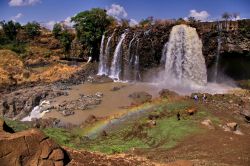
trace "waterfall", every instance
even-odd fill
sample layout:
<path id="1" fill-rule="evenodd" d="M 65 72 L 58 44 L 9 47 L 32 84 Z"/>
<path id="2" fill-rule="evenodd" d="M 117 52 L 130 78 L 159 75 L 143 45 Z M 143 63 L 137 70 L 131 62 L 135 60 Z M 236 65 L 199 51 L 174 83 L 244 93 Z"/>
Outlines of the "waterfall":
<path id="1" fill-rule="evenodd" d="M 109 36 L 106 44 L 105 49 L 104 51 L 104 47 L 105 43 L 104 45 L 105 36 L 103 35 L 101 43 L 100 52 L 100 59 L 98 71 L 98 75 L 108 75 L 109 71 L 108 66 L 108 58 L 110 54 L 110 47 L 111 39 L 113 38 L 114 34 L 114 32 L 110 37 Z"/>
<path id="2" fill-rule="evenodd" d="M 166 62 L 166 56 L 168 47 L 168 43 L 167 41 L 164 45 L 163 49 L 162 50 L 162 54 L 160 62 L 161 64 L 165 64 Z"/>
<path id="3" fill-rule="evenodd" d="M 102 38 L 101 42 L 100 51 L 99 58 L 100 58 L 98 70 L 98 75 L 102 75 L 107 73 L 105 73 L 106 69 L 105 54 L 104 53 L 104 45 L 105 35 L 103 35 Z"/>
<path id="4" fill-rule="evenodd" d="M 202 53 L 202 43 L 198 36 L 195 28 L 190 27 L 186 25 L 177 25 L 172 28 L 167 48 L 166 56 L 165 71 L 165 77 L 166 81 L 177 81 L 177 83 L 184 84 L 182 83 L 204 85 L 207 83 L 207 73 L 206 69 L 205 60 Z"/>
<path id="5" fill-rule="evenodd" d="M 222 23 L 218 22 L 218 30 L 219 34 L 217 38 L 218 46 L 217 44 L 217 49 L 216 58 L 215 65 L 214 69 L 213 82 L 217 82 L 219 66 L 220 54 L 221 44 L 221 42 L 222 44 L 221 39 Z"/>
<path id="6" fill-rule="evenodd" d="M 135 72 L 134 76 L 135 76 L 134 80 L 140 80 L 141 78 L 140 79 L 139 65 L 139 55 L 138 51 L 139 47 L 139 40 L 140 42 L 139 38 L 137 41 L 136 50 L 136 54 L 134 64 L 134 72 Z"/>
<path id="7" fill-rule="evenodd" d="M 129 64 L 132 64 L 133 58 L 133 54 L 131 54 L 131 48 L 133 43 L 136 38 L 136 34 L 134 34 L 132 39 L 129 43 L 129 47 L 128 52 L 129 56 L 128 54 L 129 62 Z M 131 55 L 132 55 L 132 56 L 131 57 Z"/>
<path id="8" fill-rule="evenodd" d="M 48 108 L 50 107 L 50 102 L 45 100 L 41 102 L 38 106 L 34 107 L 30 113 L 31 114 L 21 120 L 22 121 L 32 121 L 32 119 L 38 119 L 42 118 L 45 114 L 45 113 L 49 112 Z"/>
<path id="9" fill-rule="evenodd" d="M 119 81 L 119 76 L 121 71 L 121 67 L 122 53 L 122 46 L 123 40 L 124 40 L 126 36 L 126 32 L 122 34 L 118 43 L 115 50 L 111 66 L 110 74 L 109 76 L 114 79 L 118 79 Z"/>

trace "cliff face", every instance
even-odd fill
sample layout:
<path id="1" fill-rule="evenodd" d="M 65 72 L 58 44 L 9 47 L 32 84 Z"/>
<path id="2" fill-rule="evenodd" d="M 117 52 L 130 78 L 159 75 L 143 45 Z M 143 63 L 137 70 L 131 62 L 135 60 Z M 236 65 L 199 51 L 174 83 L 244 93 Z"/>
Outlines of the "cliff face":
<path id="1" fill-rule="evenodd" d="M 250 49 L 250 20 L 242 20 L 238 21 L 219 22 L 194 23 L 189 26 L 195 27 L 200 38 L 201 38 L 203 45 L 203 54 L 205 58 L 207 67 L 213 66 L 218 51 L 218 39 L 220 36 L 221 43 L 220 54 L 237 54 L 237 56 L 241 56 L 245 57 L 249 55 Z M 153 25 L 146 27 L 141 27 L 131 28 L 127 30 L 127 34 L 123 44 L 122 54 L 123 58 L 122 63 L 122 76 L 126 75 L 127 71 L 126 71 L 129 65 L 129 61 L 133 55 L 139 55 L 140 72 L 146 71 L 151 68 L 158 67 L 160 66 L 162 55 L 162 51 L 165 43 L 168 42 L 169 37 L 172 27 L 177 23 L 169 22 L 170 23 L 158 24 Z M 113 55 L 115 48 L 122 33 L 124 33 L 126 29 L 118 28 L 115 31 L 111 30 L 106 36 L 105 41 L 105 45 L 107 41 L 107 37 L 111 36 L 112 33 L 115 33 L 111 43 L 110 55 L 108 55 L 110 65 Z M 220 23 L 222 29 L 218 29 Z"/>

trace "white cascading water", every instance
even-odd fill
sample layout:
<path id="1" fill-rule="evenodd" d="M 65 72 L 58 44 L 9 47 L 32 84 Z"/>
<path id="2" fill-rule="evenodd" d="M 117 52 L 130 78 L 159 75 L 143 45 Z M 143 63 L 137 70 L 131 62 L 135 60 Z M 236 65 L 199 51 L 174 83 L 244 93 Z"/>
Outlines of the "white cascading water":
<path id="1" fill-rule="evenodd" d="M 49 112 L 48 108 L 50 107 L 50 102 L 45 100 L 41 102 L 38 106 L 34 107 L 30 113 L 31 114 L 21 120 L 22 121 L 32 121 L 32 119 L 38 119 L 42 118 L 45 114 L 45 113 Z"/>
<path id="2" fill-rule="evenodd" d="M 129 44 L 129 48 L 128 52 L 129 56 L 128 54 L 129 59 L 129 63 L 131 66 L 133 59 L 133 54 L 131 54 L 131 48 L 133 43 L 136 38 L 136 34 L 134 34 L 132 39 Z"/>
<path id="3" fill-rule="evenodd" d="M 222 44 L 221 39 L 222 23 L 218 22 L 218 30 L 219 34 L 217 38 L 218 46 L 217 44 L 217 49 L 216 58 L 215 65 L 214 69 L 213 82 L 217 82 L 218 74 L 219 62 L 220 56 L 221 42 Z"/>
<path id="4" fill-rule="evenodd" d="M 100 49 L 99 60 L 100 58 L 98 70 L 98 75 L 102 75 L 107 73 L 105 73 L 106 69 L 105 58 L 104 49 L 104 45 L 105 35 L 102 36 L 102 37 Z"/>
<path id="5" fill-rule="evenodd" d="M 100 52 L 100 60 L 99 64 L 98 73 L 97 75 L 108 75 L 109 71 L 108 64 L 108 59 L 110 52 L 110 47 L 111 39 L 113 38 L 114 34 L 113 32 L 112 35 L 108 37 L 107 44 L 106 42 L 105 51 L 104 48 L 105 43 L 104 45 L 105 36 L 103 35 L 101 43 Z"/>
<path id="6" fill-rule="evenodd" d="M 168 43 L 167 41 L 164 45 L 163 49 L 162 50 L 162 54 L 160 62 L 161 64 L 165 64 L 166 62 L 166 56 L 168 47 Z"/>
<path id="7" fill-rule="evenodd" d="M 190 27 L 186 25 L 175 25 L 171 31 L 166 54 L 165 73 L 165 78 L 169 83 L 170 78 L 177 83 L 184 84 L 188 84 L 205 85 L 207 82 L 207 72 L 204 58 L 202 52 L 202 43 L 198 36 L 195 28 Z"/>
<path id="8" fill-rule="evenodd" d="M 122 55 L 122 46 L 123 40 L 124 40 L 126 36 L 126 32 L 122 34 L 118 43 L 115 50 L 111 66 L 110 73 L 109 77 L 113 79 L 118 79 L 119 81 L 119 76 L 121 71 L 121 67 Z"/>

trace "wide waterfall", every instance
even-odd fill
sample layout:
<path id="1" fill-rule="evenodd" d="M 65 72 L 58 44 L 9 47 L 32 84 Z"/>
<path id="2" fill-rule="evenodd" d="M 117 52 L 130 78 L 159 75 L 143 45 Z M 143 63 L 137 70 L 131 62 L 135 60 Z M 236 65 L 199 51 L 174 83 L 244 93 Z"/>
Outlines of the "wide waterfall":
<path id="1" fill-rule="evenodd" d="M 119 76 L 121 71 L 121 67 L 122 55 L 122 46 L 123 40 L 124 40 L 126 36 L 126 32 L 122 34 L 118 43 L 115 50 L 111 66 L 110 74 L 109 76 L 114 79 L 118 79 L 119 81 Z"/>
<path id="2" fill-rule="evenodd" d="M 172 28 L 167 46 L 166 58 L 165 69 L 165 79 L 169 82 L 171 78 L 173 82 L 174 80 L 181 84 L 190 84 L 205 85 L 207 82 L 207 73 L 206 69 L 205 60 L 202 53 L 202 43 L 198 36 L 195 28 L 190 27 L 186 25 L 177 25 Z"/>
<path id="3" fill-rule="evenodd" d="M 100 51 L 99 59 L 100 59 L 98 71 L 98 75 L 101 75 L 106 74 L 106 66 L 104 50 L 104 45 L 105 35 L 103 35 L 102 38 L 101 42 Z"/>

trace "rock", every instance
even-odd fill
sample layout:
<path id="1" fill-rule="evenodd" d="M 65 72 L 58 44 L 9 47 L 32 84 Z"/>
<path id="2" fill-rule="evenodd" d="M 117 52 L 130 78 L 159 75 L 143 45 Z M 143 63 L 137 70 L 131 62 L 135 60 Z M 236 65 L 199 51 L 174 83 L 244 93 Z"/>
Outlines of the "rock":
<path id="1" fill-rule="evenodd" d="M 210 129 L 214 129 L 214 127 L 211 120 L 209 119 L 207 119 L 203 121 L 200 123 L 204 125 Z"/>
<path id="2" fill-rule="evenodd" d="M 89 76 L 87 80 L 88 82 L 95 83 L 106 83 L 113 82 L 113 80 L 107 76 L 103 75 L 99 76 L 101 75 L 91 75 L 93 76 Z"/>
<path id="3" fill-rule="evenodd" d="M 189 115 L 193 115 L 198 111 L 194 108 L 192 108 L 187 110 L 186 109 L 186 113 Z"/>
<path id="4" fill-rule="evenodd" d="M 147 126 L 151 128 L 155 126 L 156 126 L 156 121 L 154 120 L 149 120 L 146 124 Z"/>
<path id="5" fill-rule="evenodd" d="M 159 94 L 161 98 L 174 97 L 179 96 L 176 92 L 168 90 L 169 89 L 162 89 L 159 93 Z"/>
<path id="6" fill-rule="evenodd" d="M 227 123 L 226 125 L 230 130 L 231 131 L 236 131 L 238 128 L 238 124 L 235 122 L 230 122 L 232 123 Z"/>
<path id="7" fill-rule="evenodd" d="M 36 86 L 38 87 L 27 88 L 21 89 L 10 93 L 5 95 L 4 98 L 0 98 L 0 111 L 3 115 L 4 116 L 10 118 L 21 119 L 25 117 L 31 112 L 33 108 L 37 106 L 43 101 L 48 99 L 52 99 L 59 96 L 64 95 L 65 95 L 65 92 L 59 91 L 50 86 Z"/>
<path id="8" fill-rule="evenodd" d="M 76 112 L 69 110 L 64 110 L 63 112 L 62 110 L 62 114 L 65 116 L 68 116 L 76 114 L 74 113 Z"/>
<path id="9" fill-rule="evenodd" d="M 84 123 L 89 124 L 90 124 L 94 123 L 98 121 L 98 118 L 97 117 L 93 115 L 89 115 L 85 121 Z"/>
<path id="10" fill-rule="evenodd" d="M 98 92 L 94 95 L 100 98 L 104 97 L 103 96 L 103 93 L 99 92 Z"/>
<path id="11" fill-rule="evenodd" d="M 121 89 L 120 87 L 114 87 L 110 90 L 113 91 L 117 91 Z"/>
<path id="12" fill-rule="evenodd" d="M 49 159 L 56 161 L 63 160 L 64 158 L 64 154 L 62 150 L 60 149 L 55 149 L 55 151 L 54 149 L 49 157 Z"/>
<path id="13" fill-rule="evenodd" d="M 137 105 L 142 104 L 146 102 L 150 102 L 152 98 L 152 95 L 149 94 L 145 92 L 135 92 L 131 94 L 130 93 L 129 98 L 133 99 L 132 100 L 132 105 Z"/>
<path id="14" fill-rule="evenodd" d="M 28 165 L 39 165 L 54 166 L 57 161 L 59 161 L 64 165 L 68 164 L 64 161 L 65 157 L 63 150 L 53 141 L 44 135 L 43 133 L 36 129 L 32 129 L 16 133 L 9 133 L 8 130 L 6 132 L 6 127 L 4 127 L 5 123 L 0 119 L 0 150 L 1 152 L 0 157 L 0 161 L 1 165 L 7 166 Z"/>
<path id="15" fill-rule="evenodd" d="M 245 111 L 241 111 L 240 114 L 244 116 L 246 121 L 246 122 L 250 123 L 250 110 L 243 110 Z"/>

